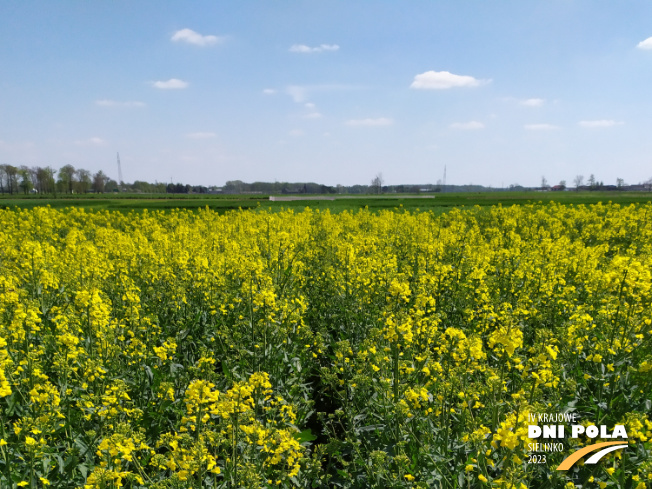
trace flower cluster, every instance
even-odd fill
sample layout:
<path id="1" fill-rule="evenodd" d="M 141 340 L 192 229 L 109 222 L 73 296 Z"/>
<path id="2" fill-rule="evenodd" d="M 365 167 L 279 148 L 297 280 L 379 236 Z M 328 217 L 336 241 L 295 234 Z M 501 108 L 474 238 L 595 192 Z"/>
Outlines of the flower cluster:
<path id="1" fill-rule="evenodd" d="M 562 206 L 554 203 L 450 210 L 442 214 L 396 210 L 379 212 L 247 211 L 88 212 L 81 209 L 0 210 L 0 487 L 175 489 L 237 487 L 538 487 L 541 480 L 553 487 L 635 487 L 652 483 L 652 396 L 652 205 Z M 573 411 L 584 421 L 627 426 L 631 457 L 612 452 L 597 467 L 578 465 L 565 474 L 555 470 L 565 453 L 550 453 L 547 464 L 528 464 L 527 415 Z M 586 439 L 567 442 L 574 449 Z"/>

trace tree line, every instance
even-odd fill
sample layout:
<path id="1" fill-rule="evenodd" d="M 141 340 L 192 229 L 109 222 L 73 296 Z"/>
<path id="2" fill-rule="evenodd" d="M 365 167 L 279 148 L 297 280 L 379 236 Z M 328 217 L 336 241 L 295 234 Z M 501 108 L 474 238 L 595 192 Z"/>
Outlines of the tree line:
<path id="1" fill-rule="evenodd" d="M 239 180 L 227 181 L 223 187 L 192 186 L 180 183 L 152 183 L 137 180 L 132 183 L 117 182 L 109 177 L 101 170 L 95 173 L 82 168 L 77 169 L 72 165 L 68 164 L 57 170 L 49 166 L 43 167 L 37 166 L 29 167 L 25 165 L 18 167 L 7 164 L 0 164 L 0 194 L 47 194 L 55 196 L 62 194 L 110 193 L 117 192 L 187 194 L 191 193 L 258 194 L 365 194 L 443 192 L 469 192 L 532 189 L 515 184 L 505 188 L 493 188 L 480 185 L 444 185 L 440 180 L 437 184 L 407 185 L 385 185 L 381 172 L 372 179 L 371 185 L 329 186 L 311 182 L 302 183 L 280 182 L 259 182 L 247 183 Z M 617 178 L 617 185 L 605 185 L 591 174 L 585 186 L 583 175 L 575 176 L 574 182 L 576 190 L 652 190 L 652 179 L 637 185 L 627 185 L 622 178 Z M 566 190 L 566 180 L 552 187 L 548 185 L 546 178 L 542 177 L 541 187 L 534 188 L 540 190 Z"/>
<path id="2" fill-rule="evenodd" d="M 19 167 L 7 164 L 0 164 L 0 194 L 47 194 L 55 196 L 59 194 L 75 194 L 125 192 L 148 193 L 204 193 L 208 191 L 207 187 L 179 184 L 152 183 L 137 180 L 132 183 L 118 182 L 108 176 L 101 170 L 95 173 L 82 168 L 76 168 L 72 165 L 65 165 L 57 171 L 49 166 L 43 167 L 37 166 L 29 167 L 24 165 Z"/>
<path id="3" fill-rule="evenodd" d="M 22 193 L 26 195 L 31 193 L 46 194 L 66 194 L 95 192 L 100 193 L 119 189 L 118 183 L 110 178 L 100 170 L 94 173 L 82 168 L 78 169 L 71 165 L 65 165 L 57 171 L 50 166 L 44 167 L 37 166 L 29 167 L 24 165 L 19 167 L 7 164 L 0 164 L 0 193 L 17 194 Z"/>

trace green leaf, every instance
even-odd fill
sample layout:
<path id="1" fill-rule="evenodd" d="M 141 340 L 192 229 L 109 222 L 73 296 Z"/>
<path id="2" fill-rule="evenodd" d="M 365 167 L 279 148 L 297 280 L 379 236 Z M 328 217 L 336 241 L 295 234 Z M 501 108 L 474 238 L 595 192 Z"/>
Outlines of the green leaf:
<path id="1" fill-rule="evenodd" d="M 297 434 L 296 431 L 293 435 L 294 439 L 300 442 L 300 443 L 309 442 L 313 441 L 317 439 L 317 436 L 313 435 L 310 429 L 306 429 Z"/>
<path id="2" fill-rule="evenodd" d="M 86 480 L 88 472 L 88 467 L 82 464 L 81 464 L 77 467 L 84 479 L 85 480 Z"/>

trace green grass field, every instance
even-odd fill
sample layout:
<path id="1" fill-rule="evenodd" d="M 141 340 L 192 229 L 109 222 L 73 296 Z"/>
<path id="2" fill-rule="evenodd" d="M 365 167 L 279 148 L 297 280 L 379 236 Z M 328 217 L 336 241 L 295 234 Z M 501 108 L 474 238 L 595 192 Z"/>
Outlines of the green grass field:
<path id="1" fill-rule="evenodd" d="M 50 206 L 54 208 L 81 207 L 86 209 L 127 211 L 136 210 L 195 209 L 206 206 L 217 211 L 224 211 L 259 207 L 272 210 L 291 209 L 301 210 L 307 207 L 318 209 L 329 209 L 333 212 L 340 212 L 344 210 L 354 210 L 367 207 L 371 210 L 393 209 L 399 207 L 411 210 L 431 210 L 437 213 L 444 212 L 450 207 L 473 206 L 510 205 L 553 201 L 568 204 L 589 204 L 612 202 L 625 205 L 652 201 L 652 192 L 572 192 L 488 192 L 431 194 L 424 198 L 406 195 L 371 195 L 331 196 L 336 200 L 318 200 L 324 196 L 318 196 L 312 201 L 309 196 L 300 196 L 306 200 L 286 201 L 270 201 L 268 195 L 147 194 L 118 194 L 62 196 L 55 198 L 51 196 L 0 196 L 0 206 L 7 208 L 16 208 L 29 209 L 39 206 Z"/>

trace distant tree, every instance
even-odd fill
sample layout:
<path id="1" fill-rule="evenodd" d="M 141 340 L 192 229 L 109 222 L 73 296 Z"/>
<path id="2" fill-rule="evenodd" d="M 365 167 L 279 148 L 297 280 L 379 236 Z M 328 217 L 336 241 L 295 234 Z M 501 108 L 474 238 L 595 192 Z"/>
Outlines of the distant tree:
<path id="1" fill-rule="evenodd" d="M 584 177 L 583 175 L 578 175 L 574 178 L 574 183 L 577 191 L 583 185 Z"/>
<path id="2" fill-rule="evenodd" d="M 617 187 L 618 189 L 622 189 L 625 185 L 624 179 L 620 178 L 617 178 L 616 183 L 617 181 Z"/>
<path id="3" fill-rule="evenodd" d="M 8 179 L 6 171 L 6 167 L 9 165 L 2 164 L 1 166 L 0 164 L 0 194 L 4 194 L 8 189 Z"/>
<path id="4" fill-rule="evenodd" d="M 33 188 L 33 185 L 31 177 L 31 173 L 29 168 L 23 165 L 18 171 L 18 175 L 20 176 L 20 180 L 19 187 L 23 190 L 24 194 L 28 194 Z"/>
<path id="5" fill-rule="evenodd" d="M 643 183 L 644 187 L 647 191 L 651 191 L 652 189 L 652 178 L 649 179 Z"/>
<path id="6" fill-rule="evenodd" d="M 79 169 L 75 171 L 76 179 L 75 186 L 78 193 L 84 194 L 88 192 L 92 185 L 91 172 L 85 169 Z"/>
<path id="7" fill-rule="evenodd" d="M 37 182 L 37 173 L 38 167 L 29 167 L 25 165 L 20 166 L 21 178 L 27 177 L 30 181 L 29 190 L 30 191 L 37 189 L 38 180 Z M 20 186 L 23 188 L 23 185 Z"/>
<path id="8" fill-rule="evenodd" d="M 542 189 L 546 189 L 549 188 L 547 181 L 547 180 L 544 175 L 543 177 L 542 175 L 541 180 L 541 187 Z"/>
<path id="9" fill-rule="evenodd" d="M 131 190 L 141 193 L 151 193 L 152 191 L 152 187 L 153 185 L 149 183 L 150 182 L 135 180 L 131 186 Z"/>
<path id="10" fill-rule="evenodd" d="M 562 180 L 559 182 L 559 186 L 563 188 L 564 190 L 566 187 L 566 180 Z"/>
<path id="11" fill-rule="evenodd" d="M 224 187 L 224 191 L 228 193 L 240 193 L 244 191 L 246 184 L 238 179 L 234 181 L 227 181 Z M 275 188 L 274 193 L 280 192 L 281 188 Z"/>
<path id="12" fill-rule="evenodd" d="M 92 182 L 92 189 L 97 193 L 104 193 L 106 189 L 106 185 L 109 181 L 109 177 L 101 170 L 93 175 Z"/>
<path id="13" fill-rule="evenodd" d="M 8 164 L 0 165 L 0 178 L 3 182 L 3 194 L 6 190 L 10 194 L 17 192 L 19 187 L 18 182 L 18 168 Z"/>
<path id="14" fill-rule="evenodd" d="M 59 171 L 59 179 L 57 183 L 60 187 L 63 192 L 69 193 L 73 193 L 74 187 L 75 177 L 76 171 L 73 165 L 64 165 Z"/>
<path id="15" fill-rule="evenodd" d="M 57 170 L 55 170 L 48 165 L 47 167 L 43 168 L 43 179 L 45 187 L 45 193 L 52 193 L 56 199 L 56 181 L 55 177 L 57 173 Z"/>
<path id="16" fill-rule="evenodd" d="M 35 172 L 36 174 L 36 182 L 35 187 L 38 192 L 42 194 L 49 192 L 49 175 L 47 169 L 42 167 L 37 167 Z"/>
<path id="17" fill-rule="evenodd" d="M 383 193 L 382 192 L 382 187 L 384 182 L 382 173 L 379 173 L 372 179 L 371 184 L 372 192 L 379 194 Z"/>
<path id="18" fill-rule="evenodd" d="M 184 185 L 180 183 L 174 184 L 171 183 L 166 186 L 166 192 L 169 193 L 189 193 L 191 186 L 189 185 Z"/>
<path id="19" fill-rule="evenodd" d="M 117 192 L 119 189 L 119 185 L 117 181 L 109 178 L 108 179 L 105 185 L 105 192 Z"/>
<path id="20" fill-rule="evenodd" d="M 595 189 L 596 187 L 596 180 L 594 174 L 591 174 L 588 180 L 588 183 L 591 189 Z"/>

